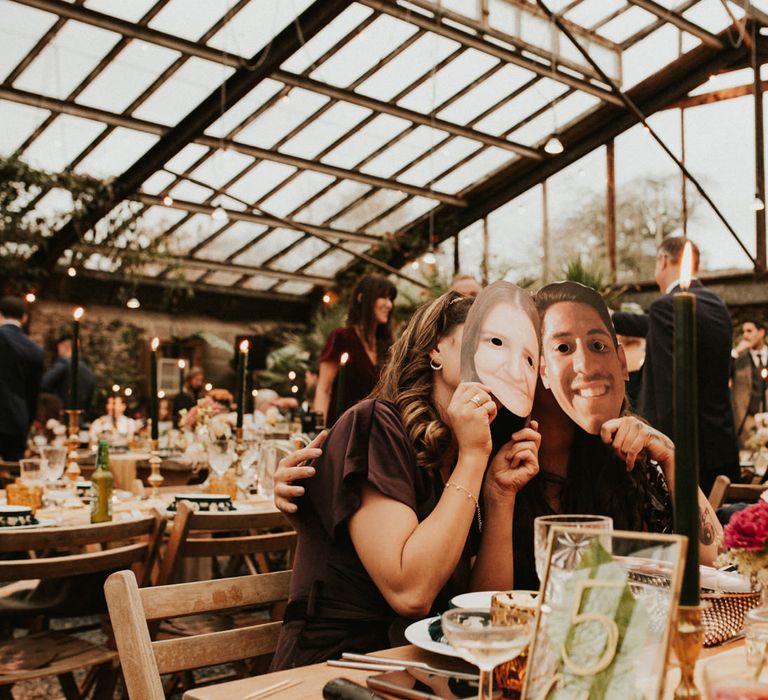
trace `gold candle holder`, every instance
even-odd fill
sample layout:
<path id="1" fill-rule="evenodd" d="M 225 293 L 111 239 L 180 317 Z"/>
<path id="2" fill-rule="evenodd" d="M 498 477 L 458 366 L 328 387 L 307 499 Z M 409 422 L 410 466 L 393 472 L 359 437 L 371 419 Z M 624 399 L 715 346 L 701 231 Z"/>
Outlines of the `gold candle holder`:
<path id="1" fill-rule="evenodd" d="M 242 456 L 245 451 L 245 446 L 243 440 L 243 428 L 238 426 L 235 430 L 235 447 L 236 457 L 234 463 L 234 472 L 236 477 L 242 476 L 243 472 L 242 461 Z"/>
<path id="2" fill-rule="evenodd" d="M 150 442 L 151 448 L 151 455 L 149 460 L 151 472 L 147 480 L 152 489 L 151 494 L 151 499 L 160 499 L 160 493 L 159 488 L 163 485 L 164 479 L 160 470 L 161 459 L 158 452 L 158 440 L 153 438 Z"/>
<path id="3" fill-rule="evenodd" d="M 701 694 L 695 683 L 694 673 L 697 661 L 703 646 L 705 630 L 702 621 L 703 605 L 689 606 L 679 605 L 677 613 L 677 617 L 672 632 L 672 646 L 679 663 L 681 676 L 680 681 L 674 693 L 674 699 L 700 700 Z"/>
<path id="4" fill-rule="evenodd" d="M 68 463 L 66 471 L 67 478 L 75 482 L 81 477 L 81 471 L 77 459 L 78 455 L 79 437 L 79 417 L 82 411 L 78 409 L 65 409 L 68 416 L 68 437 L 67 441 L 68 455 Z"/>

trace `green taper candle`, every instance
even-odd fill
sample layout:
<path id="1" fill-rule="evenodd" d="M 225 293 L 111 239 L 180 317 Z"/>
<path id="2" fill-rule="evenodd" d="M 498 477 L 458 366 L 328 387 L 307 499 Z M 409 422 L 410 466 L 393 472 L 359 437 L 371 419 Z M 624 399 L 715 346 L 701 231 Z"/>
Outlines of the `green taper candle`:
<path id="1" fill-rule="evenodd" d="M 151 440 L 157 440 L 159 434 L 158 425 L 159 421 L 158 390 L 157 359 L 157 351 L 159 347 L 159 338 L 155 337 L 151 342 L 150 365 L 150 408 L 151 430 Z"/>

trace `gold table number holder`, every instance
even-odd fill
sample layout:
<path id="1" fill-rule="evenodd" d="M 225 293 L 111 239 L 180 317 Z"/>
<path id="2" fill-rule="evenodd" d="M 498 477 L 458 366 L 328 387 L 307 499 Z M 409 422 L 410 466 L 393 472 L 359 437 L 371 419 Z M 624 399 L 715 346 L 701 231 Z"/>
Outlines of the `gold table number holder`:
<path id="1" fill-rule="evenodd" d="M 672 631 L 672 646 L 680 667 L 680 681 L 674 693 L 675 700 L 700 700 L 701 694 L 696 685 L 694 676 L 696 664 L 703 646 L 705 630 L 702 620 L 703 605 L 689 606 L 680 605 Z"/>
<path id="2" fill-rule="evenodd" d="M 68 455 L 68 463 L 66 471 L 66 477 L 75 483 L 81 476 L 81 471 L 77 461 L 79 441 L 79 417 L 82 411 L 78 409 L 65 409 L 68 416 L 68 437 L 67 441 Z"/>
<path id="3" fill-rule="evenodd" d="M 152 489 L 150 498 L 160 500 L 160 493 L 159 488 L 163 485 L 164 479 L 160 470 L 161 459 L 158 450 L 158 440 L 154 439 L 150 441 L 151 449 L 151 455 L 149 460 L 151 472 L 147 480 Z"/>

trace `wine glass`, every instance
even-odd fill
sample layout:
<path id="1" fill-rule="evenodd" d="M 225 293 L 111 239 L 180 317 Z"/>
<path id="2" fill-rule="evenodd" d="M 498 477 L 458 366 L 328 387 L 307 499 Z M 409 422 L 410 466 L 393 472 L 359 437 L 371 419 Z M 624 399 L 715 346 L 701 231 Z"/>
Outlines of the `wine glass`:
<path id="1" fill-rule="evenodd" d="M 210 467 L 219 478 L 222 478 L 234 461 L 235 457 L 235 444 L 233 439 L 221 439 L 212 441 L 207 446 L 207 454 Z"/>
<path id="2" fill-rule="evenodd" d="M 563 514 L 557 515 L 538 516 L 534 521 L 534 539 L 535 567 L 538 578 L 542 582 L 547 566 L 549 529 L 553 526 L 592 530 L 613 530 L 613 519 L 607 516 Z M 578 549 L 581 544 L 587 545 L 592 536 L 589 532 L 585 532 L 584 542 L 572 541 L 571 545 Z M 569 534 L 570 539 L 574 540 L 574 536 Z"/>
<path id="3" fill-rule="evenodd" d="M 65 464 L 67 453 L 67 448 L 62 446 L 43 446 L 40 451 L 44 465 L 45 475 L 49 482 L 54 482 L 60 479 L 64 472 Z"/>
<path id="4" fill-rule="evenodd" d="M 442 630 L 449 644 L 467 661 L 477 666 L 480 671 L 478 700 L 491 700 L 492 672 L 495 666 L 509 661 L 515 658 L 527 647 L 533 634 L 535 619 L 535 610 L 522 608 L 509 615 L 494 616 L 489 609 L 455 608 L 444 613 L 441 618 Z"/>

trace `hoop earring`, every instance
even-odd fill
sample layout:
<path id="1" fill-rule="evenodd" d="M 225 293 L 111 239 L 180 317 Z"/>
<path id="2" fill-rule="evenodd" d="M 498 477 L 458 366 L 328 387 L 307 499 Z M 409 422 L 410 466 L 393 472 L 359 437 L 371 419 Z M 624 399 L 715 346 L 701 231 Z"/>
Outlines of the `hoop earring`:
<path id="1" fill-rule="evenodd" d="M 443 364 L 442 363 L 436 364 L 433 358 L 430 361 L 430 368 L 435 371 L 439 371 L 443 368 Z"/>

